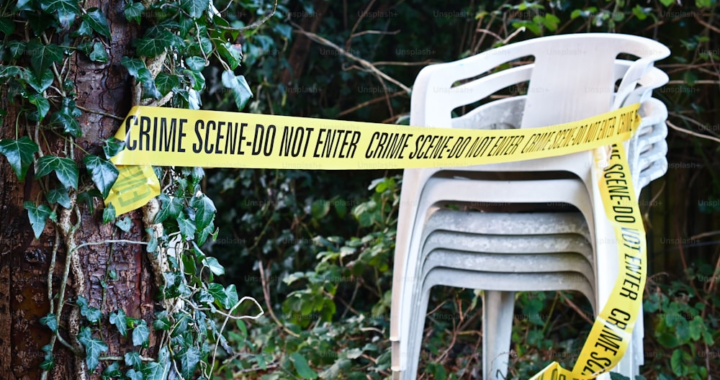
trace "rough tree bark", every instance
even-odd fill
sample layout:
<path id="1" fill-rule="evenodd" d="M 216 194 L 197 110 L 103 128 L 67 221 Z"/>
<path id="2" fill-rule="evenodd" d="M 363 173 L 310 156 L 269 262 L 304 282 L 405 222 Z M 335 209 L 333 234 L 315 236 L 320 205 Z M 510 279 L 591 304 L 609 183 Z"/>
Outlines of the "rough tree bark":
<path id="1" fill-rule="evenodd" d="M 57 260 L 53 277 L 53 289 L 57 295 L 65 264 L 66 242 L 55 236 L 60 232 L 49 221 L 40 239 L 35 241 L 23 201 L 36 201 L 41 190 L 31 167 L 24 182 L 20 183 L 6 161 L 0 160 L 0 262 L 0 379 L 39 379 L 42 371 L 38 367 L 43 360 L 41 347 L 49 343 L 51 336 L 49 329 L 39 323 L 39 319 L 49 312 L 47 277 L 52 251 L 57 248 Z M 120 355 L 132 348 L 131 339 L 121 337 L 107 319 L 109 313 L 122 308 L 129 317 L 144 318 L 150 325 L 154 302 L 152 274 L 143 246 L 135 244 L 106 244 L 81 248 L 77 250 L 84 275 L 84 296 L 91 306 L 102 310 L 102 336 L 110 348 L 106 355 Z M 131 41 L 139 32 L 137 25 L 128 23 L 124 17 L 122 0 L 101 1 L 88 0 L 83 7 L 99 7 L 107 17 L 113 37 L 107 46 L 109 61 L 105 64 L 92 63 L 79 53 L 72 57 L 70 79 L 75 83 L 78 107 L 124 117 L 131 105 L 131 78 L 120 64 L 122 56 L 131 54 Z M 131 212 L 132 228 L 126 233 L 109 224 L 102 226 L 102 204 L 97 200 L 92 214 L 85 205 L 81 206 L 81 226 L 75 235 L 78 244 L 109 239 L 143 240 L 144 229 L 140 210 Z M 76 142 L 91 154 L 102 156 L 101 140 L 114 134 L 120 124 L 119 120 L 85 111 L 79 120 L 84 136 Z M 50 374 L 49 379 L 75 379 L 75 356 L 59 343 L 54 348 L 56 367 Z M 8 110 L 0 134 L 0 138 L 14 138 L 17 106 L 8 102 L 6 94 L 2 94 L 2 109 Z M 45 131 L 50 146 L 41 146 L 47 155 L 62 152 L 65 142 L 51 132 Z M 67 334 L 67 321 L 73 306 L 65 305 L 60 332 L 69 343 L 73 341 Z M 150 347 L 140 352 L 147 356 L 155 356 L 155 339 L 151 334 Z M 108 280 L 105 294 L 101 283 L 112 269 L 117 275 L 117 280 Z M 75 160 L 81 169 L 84 152 L 76 148 L 74 152 Z M 68 284 L 65 299 L 76 297 L 72 285 Z M 101 362 L 93 378 L 98 378 L 106 363 Z M 28 132 L 25 127 L 20 127 L 20 137 Z M 70 283 L 78 281 L 71 273 Z M 78 222 L 73 211 L 72 223 Z M 58 216 L 63 207 L 58 206 Z"/>

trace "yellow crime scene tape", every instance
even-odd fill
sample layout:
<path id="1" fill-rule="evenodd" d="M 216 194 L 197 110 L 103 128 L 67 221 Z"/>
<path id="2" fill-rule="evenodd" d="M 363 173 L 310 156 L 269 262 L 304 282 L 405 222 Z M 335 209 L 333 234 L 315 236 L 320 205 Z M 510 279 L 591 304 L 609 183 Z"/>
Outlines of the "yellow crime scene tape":
<path id="1" fill-rule="evenodd" d="M 579 121 L 539 128 L 496 130 L 480 130 L 420 127 L 255 114 L 190 110 L 138 106 L 131 110 L 116 135 L 117 139 L 125 141 L 125 148 L 112 159 L 121 172 L 105 202 L 114 206 L 118 215 L 141 207 L 160 193 L 160 185 L 151 165 L 166 166 L 289 169 L 353 170 L 452 167 L 518 161 L 563 155 L 608 146 L 613 147 L 608 158 L 595 149 L 596 164 L 601 161 L 610 164 L 598 171 L 601 196 L 606 214 L 614 228 L 621 266 L 617 280 L 608 301 L 597 317 L 573 370 L 569 372 L 554 361 L 532 379 L 592 379 L 617 365 L 630 343 L 633 329 L 640 312 L 646 276 L 645 258 L 646 248 L 645 234 L 622 142 L 633 136 L 640 124 L 639 103 Z"/>

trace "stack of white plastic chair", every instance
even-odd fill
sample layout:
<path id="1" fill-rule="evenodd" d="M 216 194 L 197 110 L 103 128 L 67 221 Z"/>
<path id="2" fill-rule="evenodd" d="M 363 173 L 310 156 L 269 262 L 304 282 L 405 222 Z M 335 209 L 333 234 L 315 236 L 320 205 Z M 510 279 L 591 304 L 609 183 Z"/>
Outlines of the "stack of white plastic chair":
<path id="1" fill-rule="evenodd" d="M 614 232 L 605 215 L 597 184 L 593 152 L 587 151 L 563 156 L 508 163 L 462 167 L 404 170 L 394 270 L 391 328 L 393 379 L 412 379 L 416 377 L 427 304 L 431 287 L 440 285 L 483 290 L 483 379 L 505 379 L 507 375 L 515 291 L 575 290 L 585 294 L 596 314 L 604 306 L 613 287 L 619 268 Z M 430 66 L 420 72 L 413 89 L 410 124 L 414 126 L 484 129 L 533 128 L 575 121 L 639 102 L 643 122 L 635 137 L 626 143 L 636 192 L 666 172 L 665 145 L 667 110 L 662 103 L 650 97 L 652 90 L 665 84 L 669 78 L 652 64 L 670 54 L 664 45 L 642 37 L 612 34 L 582 34 L 540 38 L 510 45 L 458 61 Z M 578 211 L 527 213 L 450 211 L 441 205 L 468 202 L 507 204 L 568 204 Z M 613 370 L 633 379 L 642 363 L 642 318 L 638 318 L 632 342 L 621 363 Z M 529 81 L 527 95 L 491 101 L 460 117 L 451 118 L 453 109 L 483 100 L 502 89 Z M 525 57 L 533 57 L 535 62 L 489 74 L 495 67 Z M 622 52 L 639 58 L 634 61 L 617 59 Z M 454 88 L 455 82 L 471 80 Z"/>

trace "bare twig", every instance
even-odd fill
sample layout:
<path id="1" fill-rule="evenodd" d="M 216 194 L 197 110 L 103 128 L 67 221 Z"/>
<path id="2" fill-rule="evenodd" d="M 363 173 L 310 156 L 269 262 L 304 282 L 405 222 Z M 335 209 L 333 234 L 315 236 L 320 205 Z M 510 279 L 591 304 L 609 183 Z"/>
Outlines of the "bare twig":
<path id="1" fill-rule="evenodd" d="M 669 121 L 666 121 L 668 126 L 669 126 L 673 129 L 683 133 L 687 134 L 701 138 L 711 140 L 720 143 L 720 138 L 712 137 L 714 136 L 709 136 L 698 133 L 679 127 L 675 125 Z"/>

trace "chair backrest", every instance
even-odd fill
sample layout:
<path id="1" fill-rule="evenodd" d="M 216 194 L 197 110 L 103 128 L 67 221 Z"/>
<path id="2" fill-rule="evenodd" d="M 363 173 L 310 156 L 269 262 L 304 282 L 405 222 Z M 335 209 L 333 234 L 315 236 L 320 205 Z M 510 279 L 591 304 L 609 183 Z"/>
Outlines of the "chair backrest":
<path id="1" fill-rule="evenodd" d="M 573 121 L 609 111 L 613 106 L 615 79 L 614 61 L 620 53 L 624 53 L 639 57 L 627 72 L 620 86 L 623 98 L 633 91 L 644 73 L 651 68 L 653 62 L 668 57 L 670 50 L 658 42 L 643 37 L 615 34 L 572 34 L 533 39 L 509 45 L 457 61 L 429 66 L 421 71 L 415 83 L 411 103 L 411 125 L 441 127 L 451 127 L 451 113 L 453 109 L 476 102 L 499 90 L 512 84 L 528 80 L 526 71 L 519 67 L 505 70 L 506 74 L 502 79 L 492 74 L 455 87 L 454 83 L 479 76 L 505 63 L 531 55 L 534 59 L 533 68 L 529 76 L 530 82 L 526 98 L 521 128 L 533 128 Z"/>

